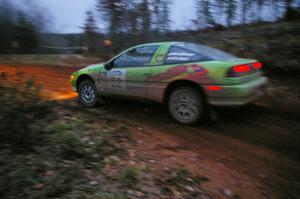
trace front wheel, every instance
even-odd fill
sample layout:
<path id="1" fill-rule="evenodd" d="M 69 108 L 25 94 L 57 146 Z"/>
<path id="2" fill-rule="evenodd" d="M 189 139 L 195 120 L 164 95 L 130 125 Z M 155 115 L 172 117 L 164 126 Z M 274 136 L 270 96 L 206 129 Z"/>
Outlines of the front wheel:
<path id="1" fill-rule="evenodd" d="M 92 107 L 97 103 L 97 91 L 95 86 L 93 82 L 89 80 L 86 80 L 81 83 L 80 82 L 79 91 L 79 100 L 81 104 L 85 107 L 91 108 Z"/>
<path id="2" fill-rule="evenodd" d="M 194 124 L 200 120 L 200 119 L 204 114 L 205 110 L 204 101 L 199 91 L 198 90 L 191 87 L 179 87 L 172 92 L 169 99 L 168 104 L 169 110 L 174 119 L 179 122 L 183 124 L 190 125 Z"/>

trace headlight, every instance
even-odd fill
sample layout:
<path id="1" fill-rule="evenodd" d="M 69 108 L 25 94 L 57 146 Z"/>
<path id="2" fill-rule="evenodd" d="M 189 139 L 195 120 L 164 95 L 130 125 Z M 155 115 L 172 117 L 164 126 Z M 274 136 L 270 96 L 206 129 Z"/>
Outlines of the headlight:
<path id="1" fill-rule="evenodd" d="M 72 74 L 70 77 L 70 80 L 74 80 L 75 78 L 74 74 L 73 76 Z"/>

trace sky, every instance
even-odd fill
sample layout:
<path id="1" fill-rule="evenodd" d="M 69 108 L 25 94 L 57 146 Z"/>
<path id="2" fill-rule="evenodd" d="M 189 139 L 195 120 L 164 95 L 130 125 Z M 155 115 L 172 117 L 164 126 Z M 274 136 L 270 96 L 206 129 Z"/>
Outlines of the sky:
<path id="1" fill-rule="evenodd" d="M 85 21 L 86 17 L 85 12 L 93 8 L 95 4 L 95 0 L 12 0 L 20 6 L 29 6 L 33 4 L 39 8 L 42 9 L 48 10 L 48 13 L 46 12 L 52 18 L 51 29 L 52 32 L 63 33 L 77 33 L 82 32 L 81 28 Z M 171 29 L 185 29 L 190 25 L 190 21 L 194 18 L 194 0 L 172 0 L 171 9 L 171 21 L 172 19 Z M 104 27 L 100 21 L 98 21 L 99 27 L 103 29 Z"/>

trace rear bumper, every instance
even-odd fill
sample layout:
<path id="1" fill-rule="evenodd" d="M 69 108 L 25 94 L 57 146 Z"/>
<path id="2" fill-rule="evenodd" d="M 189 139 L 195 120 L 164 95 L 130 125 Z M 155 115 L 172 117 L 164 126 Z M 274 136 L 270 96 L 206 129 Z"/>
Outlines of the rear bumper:
<path id="1" fill-rule="evenodd" d="M 245 83 L 234 85 L 227 85 L 221 86 L 220 85 L 221 89 L 216 91 L 212 91 L 208 90 L 208 85 L 206 88 L 206 92 L 209 104 L 215 106 L 239 106 L 248 104 L 253 102 L 257 100 L 264 95 L 266 86 L 268 79 L 265 77 L 261 77 L 259 78 Z"/>

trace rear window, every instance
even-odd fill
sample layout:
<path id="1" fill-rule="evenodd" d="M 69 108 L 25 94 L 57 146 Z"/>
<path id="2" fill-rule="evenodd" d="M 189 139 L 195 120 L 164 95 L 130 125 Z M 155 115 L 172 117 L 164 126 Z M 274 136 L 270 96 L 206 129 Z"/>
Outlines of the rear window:
<path id="1" fill-rule="evenodd" d="M 170 47 L 169 51 L 165 59 L 165 64 L 172 64 L 188 62 L 205 61 L 210 61 L 211 59 L 193 51 L 185 48 L 183 47 L 175 46 L 171 46 L 173 47 Z"/>
<path id="2" fill-rule="evenodd" d="M 165 64 L 181 63 L 186 62 L 207 61 L 213 61 L 224 60 L 233 59 L 237 58 L 237 57 L 231 54 L 217 49 L 202 45 L 198 44 L 188 43 L 176 43 L 170 47 L 169 51 L 165 59 Z"/>

